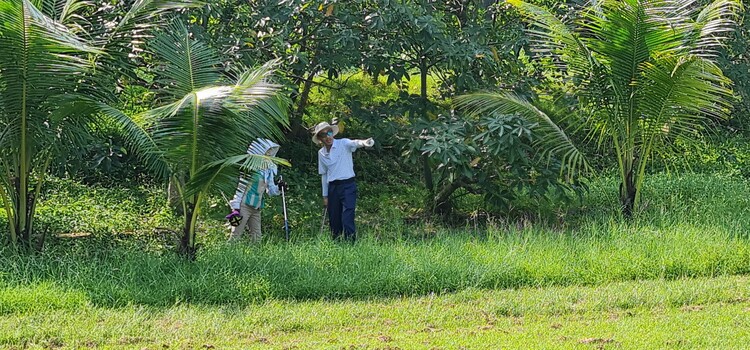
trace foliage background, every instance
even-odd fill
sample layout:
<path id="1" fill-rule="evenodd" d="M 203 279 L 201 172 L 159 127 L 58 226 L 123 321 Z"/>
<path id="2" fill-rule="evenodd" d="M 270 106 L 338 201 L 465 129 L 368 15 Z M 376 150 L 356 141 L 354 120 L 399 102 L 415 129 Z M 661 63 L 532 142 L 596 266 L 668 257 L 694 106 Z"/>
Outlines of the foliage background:
<path id="1" fill-rule="evenodd" d="M 357 138 L 372 136 L 379 142 L 374 151 L 358 152 L 355 169 L 361 181 L 374 186 L 364 188 L 361 196 L 378 204 L 363 203 L 361 213 L 372 210 L 375 227 L 384 227 L 394 213 L 404 220 L 456 225 L 473 220 L 487 221 L 492 218 L 513 222 L 555 222 L 582 209 L 581 192 L 589 188 L 585 180 L 572 189 L 555 180 L 555 160 L 548 164 L 539 163 L 533 151 L 519 150 L 516 164 L 504 157 L 488 159 L 487 170 L 525 169 L 522 176 L 512 176 L 512 181 L 498 182 L 489 187 L 459 186 L 447 196 L 450 210 L 435 211 L 441 191 L 455 187 L 461 167 L 471 167 L 476 158 L 462 148 L 482 143 L 474 139 L 483 131 L 479 121 L 453 111 L 453 98 L 468 91 L 506 89 L 527 97 L 538 96 L 541 90 L 565 91 L 566 87 L 551 61 L 538 59 L 529 46 L 530 41 L 519 13 L 504 2 L 467 0 L 442 2 L 357 0 L 353 1 L 233 1 L 221 0 L 175 13 L 189 26 L 190 35 L 220 52 L 220 70 L 229 74 L 274 59 L 280 59 L 279 72 L 285 95 L 292 101 L 290 125 L 284 132 L 280 157 L 289 160 L 293 167 L 281 169 L 291 186 L 289 211 L 295 227 L 318 227 L 319 213 L 318 179 L 315 174 L 316 150 L 305 129 L 319 121 L 338 118 L 344 126 L 343 137 Z M 730 120 L 715 122 L 713 133 L 702 135 L 702 148 L 687 150 L 650 168 L 649 172 L 680 173 L 684 171 L 748 178 L 750 145 L 747 141 L 750 89 L 747 84 L 749 27 L 743 11 L 739 25 L 721 54 L 721 69 L 735 81 L 736 99 Z M 166 185 L 143 164 L 120 126 L 106 123 L 91 124 L 83 144 L 52 164 L 49 172 L 58 179 L 43 191 L 45 204 L 59 199 L 48 195 L 57 181 L 73 181 L 114 188 L 149 188 L 152 192 Z M 147 52 L 131 55 L 120 50 L 111 59 L 125 60 L 127 68 L 109 78 L 118 99 L 111 104 L 132 117 L 158 105 L 155 58 Z M 96 2 L 90 14 L 96 26 L 121 17 L 128 10 L 125 3 Z M 45 206 L 38 228 L 51 234 L 64 233 L 66 217 Z M 564 19 L 571 19 L 583 1 L 533 0 L 534 4 L 545 6 Z M 601 176 L 612 176 L 606 150 L 591 145 L 584 149 Z M 215 191 L 204 207 L 210 220 L 220 220 L 226 210 L 221 194 Z M 462 141 L 447 148 L 448 138 L 429 138 L 459 124 L 465 125 Z M 159 226 L 175 228 L 168 208 L 144 216 L 164 217 Z M 275 227 L 280 221 L 280 208 L 275 204 L 266 216 L 269 227 Z M 156 203 L 166 198 L 140 193 L 129 196 L 148 196 Z M 563 109 L 574 102 L 563 99 L 554 102 Z M 536 137 L 533 127 L 529 139 Z"/>

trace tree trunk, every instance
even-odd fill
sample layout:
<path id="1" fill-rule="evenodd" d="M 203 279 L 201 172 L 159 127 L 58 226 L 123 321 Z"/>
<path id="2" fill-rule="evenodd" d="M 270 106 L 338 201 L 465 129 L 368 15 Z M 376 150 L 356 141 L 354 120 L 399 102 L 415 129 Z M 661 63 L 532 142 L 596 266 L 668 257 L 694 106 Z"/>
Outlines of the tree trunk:
<path id="1" fill-rule="evenodd" d="M 635 202 L 637 190 L 634 179 L 633 173 L 633 169 L 630 169 L 627 173 L 623 183 L 620 184 L 620 197 L 622 208 L 622 212 L 625 218 L 632 218 L 635 207 Z"/>
<path id="2" fill-rule="evenodd" d="M 29 194 L 28 205 L 28 209 L 26 225 L 26 231 L 29 232 L 30 242 L 33 246 L 36 251 L 42 251 L 46 240 L 46 230 L 34 231 L 33 227 L 35 212 L 37 201 L 36 195 L 36 191 Z"/>
<path id="3" fill-rule="evenodd" d="M 286 135 L 287 139 L 291 139 L 304 140 L 308 135 L 308 131 L 302 123 L 302 119 L 305 111 L 312 85 L 312 81 L 318 69 L 318 57 L 317 46 L 314 41 L 310 44 L 310 40 L 307 39 L 309 34 L 308 29 L 307 22 L 303 21 L 301 35 L 304 39 L 300 42 L 301 52 L 310 52 L 311 56 L 309 63 L 302 69 L 296 69 L 292 72 L 293 76 L 293 85 L 298 88 L 302 83 L 302 90 L 297 93 L 292 93 L 291 98 L 291 102 L 297 106 L 290 116 L 290 132 Z"/>
<path id="4" fill-rule="evenodd" d="M 420 157 L 422 158 L 423 172 L 424 179 L 426 187 L 430 195 L 430 196 L 434 196 L 434 182 L 430 166 L 429 155 L 424 154 Z"/>
<path id="5" fill-rule="evenodd" d="M 372 74 L 371 75 L 371 82 L 374 86 L 378 86 L 379 84 L 379 79 L 380 73 L 381 72 L 377 71 Z"/>
<path id="6" fill-rule="evenodd" d="M 420 62 L 420 89 L 422 117 L 425 121 L 429 119 L 427 113 L 428 102 L 427 91 L 427 77 L 428 71 L 426 59 L 422 58 Z M 428 208 L 434 208 L 434 185 L 433 178 L 429 161 L 429 158 L 426 154 L 422 156 L 423 173 L 426 189 L 427 187 L 430 202 Z"/>
<path id="7" fill-rule="evenodd" d="M 287 137 L 294 139 L 298 139 L 302 140 L 307 138 L 308 133 L 306 127 L 301 123 L 309 100 L 309 96 L 313 85 L 313 79 L 315 75 L 314 70 L 308 73 L 307 77 L 303 82 L 302 89 L 298 96 L 297 105 L 296 109 L 291 118 L 290 123 L 291 132 Z"/>
<path id="8" fill-rule="evenodd" d="M 313 83 L 315 72 L 311 71 L 308 75 L 303 84 L 303 88 L 301 94 L 300 94 L 296 112 L 295 113 L 297 117 L 301 119 L 304 115 L 309 98 L 309 96 Z"/>
<path id="9" fill-rule="evenodd" d="M 446 217 L 452 213 L 453 209 L 453 203 L 451 199 L 454 192 L 465 185 L 467 183 L 462 179 L 453 182 L 444 187 L 435 195 L 433 200 L 434 204 L 433 213 L 441 216 Z"/>
<path id="10" fill-rule="evenodd" d="M 196 261 L 197 251 L 195 241 L 195 234 L 197 215 L 195 215 L 197 210 L 196 204 L 188 203 L 186 206 L 187 210 L 184 216 L 184 221 L 183 234 L 180 241 L 179 253 L 189 261 Z"/>

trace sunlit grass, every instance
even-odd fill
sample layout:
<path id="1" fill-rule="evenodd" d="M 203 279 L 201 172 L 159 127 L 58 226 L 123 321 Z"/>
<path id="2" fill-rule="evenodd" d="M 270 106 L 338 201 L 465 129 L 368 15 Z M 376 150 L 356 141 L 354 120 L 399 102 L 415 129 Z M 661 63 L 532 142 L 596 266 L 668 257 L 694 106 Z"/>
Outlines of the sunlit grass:
<path id="1" fill-rule="evenodd" d="M 203 246 L 196 262 L 185 262 L 170 250 L 170 235 L 151 232 L 156 225 L 171 224 L 164 212 L 157 196 L 144 199 L 143 194 L 161 192 L 143 189 L 132 192 L 138 197 L 127 199 L 127 189 L 87 190 L 74 186 L 62 186 L 55 194 L 60 202 L 75 203 L 71 209 L 63 206 L 54 210 L 70 217 L 66 222 L 53 221 L 68 232 L 95 228 L 91 237 L 76 239 L 51 239 L 45 252 L 38 254 L 17 254 L 8 249 L 0 253 L 0 287 L 17 288 L 52 282 L 58 287 L 83 292 L 96 306 L 119 306 L 135 304 L 166 306 L 184 302 L 216 305 L 231 303 L 245 305 L 280 299 L 301 300 L 413 296 L 460 291 L 473 288 L 488 289 L 588 285 L 637 280 L 738 275 L 750 273 L 750 214 L 749 186 L 746 181 L 691 175 L 677 177 L 659 176 L 647 186 L 647 202 L 636 220 L 622 219 L 609 202 L 612 183 L 605 180 L 592 187 L 583 205 L 560 224 L 550 224 L 492 221 L 486 226 L 448 229 L 428 223 L 408 225 L 394 211 L 388 211 L 393 223 L 368 228 L 367 223 L 384 223 L 384 219 L 362 210 L 360 239 L 355 245 L 332 242 L 326 235 L 318 236 L 319 221 L 298 226 L 290 243 L 280 240 L 279 232 L 270 232 L 262 245 L 224 243 L 227 228 L 209 214 L 201 227 Z M 99 207 L 76 214 L 75 208 L 94 201 Z M 271 211 L 265 226 L 274 219 Z M 86 219 L 100 220 L 94 226 Z M 157 215 L 148 216 L 148 207 Z"/>
<path id="2" fill-rule="evenodd" d="M 0 255 L 0 347 L 204 348 L 507 348 L 738 348 L 750 341 L 750 282 L 746 276 L 750 270 L 750 185 L 744 180 L 698 175 L 658 176 L 647 182 L 644 205 L 635 220 L 622 219 L 616 207 L 616 184 L 609 179 L 598 180 L 583 201 L 552 223 L 496 217 L 486 223 L 467 222 L 467 226 L 449 228 L 430 222 L 407 224 L 408 197 L 382 205 L 383 195 L 363 182 L 360 216 L 360 239 L 356 244 L 336 243 L 319 233 L 319 207 L 300 186 L 289 198 L 295 217 L 292 243 L 281 241 L 274 201 L 265 213 L 266 240 L 261 244 L 226 244 L 220 200 L 213 200 L 200 227 L 203 246 L 195 263 L 182 260 L 171 249 L 171 237 L 165 230 L 180 225 L 167 211 L 163 191 L 153 188 L 89 188 L 65 181 L 53 182 L 41 204 L 39 226 L 51 235 L 44 253 L 20 254 L 7 247 Z M 82 238 L 56 238 L 56 233 L 86 233 Z"/>
<path id="3" fill-rule="evenodd" d="M 354 245 L 340 244 L 326 240 L 297 242 L 293 244 L 237 245 L 215 245 L 204 249 L 197 262 L 185 262 L 175 255 L 121 248 L 103 248 L 104 252 L 84 251 L 79 247 L 62 256 L 24 256 L 4 255 L 2 283 L 12 287 L 53 280 L 61 286 L 84 290 L 97 305 L 119 306 L 134 303 L 165 306 L 180 302 L 219 304 L 230 302 L 245 304 L 271 299 L 365 298 L 452 292 L 469 288 L 498 289 L 545 286 L 590 285 L 621 281 L 744 274 L 750 272 L 750 242 L 723 232 L 714 232 L 688 226 L 676 226 L 670 229 L 622 231 L 619 235 L 608 233 L 582 233 L 580 237 L 531 231 L 492 234 L 485 238 L 446 235 L 423 242 L 413 241 L 387 242 L 365 239 Z"/>
<path id="4" fill-rule="evenodd" d="M 303 302 L 271 300 L 256 305 L 240 306 L 231 303 L 219 306 L 180 303 L 163 307 L 132 305 L 114 308 L 101 308 L 88 303 L 31 311 L 16 310 L 0 317 L 0 346 L 13 347 L 183 348 L 316 348 L 466 348 L 470 349 L 499 348 L 741 348 L 750 341 L 750 279 L 731 277 L 622 282 L 592 287 L 554 287 L 488 291 L 472 288 L 454 294 L 338 301 L 320 300 Z"/>

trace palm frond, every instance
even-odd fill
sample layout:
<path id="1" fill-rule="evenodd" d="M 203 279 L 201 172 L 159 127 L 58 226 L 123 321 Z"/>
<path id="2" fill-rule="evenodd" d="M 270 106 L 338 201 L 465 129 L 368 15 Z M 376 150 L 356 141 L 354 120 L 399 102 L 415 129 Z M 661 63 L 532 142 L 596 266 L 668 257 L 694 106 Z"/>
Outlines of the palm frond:
<path id="1" fill-rule="evenodd" d="M 274 139 L 283 139 L 283 134 L 280 126 L 285 128 L 289 126 L 288 110 L 289 110 L 289 99 L 285 96 L 277 95 L 257 102 L 254 108 L 247 110 L 244 114 L 238 115 L 240 132 L 250 139 L 262 136 Z"/>
<path id="2" fill-rule="evenodd" d="M 90 62 L 80 56 L 84 54 L 91 53 L 102 53 L 72 33 L 65 27 L 48 17 L 27 0 L 17 2 L 1 2 L 0 20 L 4 24 L 0 29 L 0 42 L 3 48 L 3 53 L 0 57 L 0 69 L 3 73 L 4 83 L 9 90 L 14 90 L 7 84 L 12 83 L 21 84 L 25 82 L 36 87 L 45 87 L 54 86 L 54 80 L 49 79 L 49 74 L 79 74 L 83 70 L 90 67 Z M 15 80 L 22 77 L 27 78 L 20 81 Z M 36 72 L 42 77 L 36 77 Z M 36 79 L 31 81 L 26 79 Z"/>
<path id="3" fill-rule="evenodd" d="M 691 47 L 691 53 L 705 58 L 715 59 L 718 55 L 718 50 L 724 45 L 723 43 L 734 30 L 737 24 L 737 14 L 743 10 L 743 6 L 741 2 L 737 0 L 716 0 L 704 8 L 698 15 L 694 23 L 694 29 L 693 34 L 689 39 L 688 46 Z"/>
<path id="4" fill-rule="evenodd" d="M 156 143 L 165 152 L 165 156 L 175 168 L 189 169 L 192 177 L 197 169 L 218 159 L 224 159 L 229 155 L 243 153 L 249 141 L 259 137 L 271 137 L 277 139 L 283 137 L 278 125 L 288 125 L 285 100 L 276 96 L 280 86 L 270 82 L 273 64 L 268 64 L 258 69 L 249 71 L 241 75 L 239 81 L 233 85 L 207 85 L 190 92 L 175 102 L 144 113 L 144 119 L 150 125 L 150 129 Z"/>
<path id="5" fill-rule="evenodd" d="M 199 6 L 203 6 L 204 2 L 191 0 L 136 0 L 128 3 L 127 11 L 122 17 L 118 18 L 115 25 L 102 27 L 93 35 L 99 39 L 99 44 L 111 54 L 118 53 L 114 56 L 122 57 L 124 55 L 136 54 L 142 51 L 146 41 L 150 38 L 154 29 L 163 27 L 174 21 L 173 17 L 164 15 L 169 12 L 184 11 Z M 113 61 L 108 62 L 113 64 L 118 61 Z"/>
<path id="6" fill-rule="evenodd" d="M 643 143 L 645 152 L 659 151 L 667 148 L 678 138 L 687 141 L 696 138 L 712 118 L 725 118 L 731 106 L 730 100 L 732 92 L 729 88 L 731 82 L 716 65 L 705 59 L 695 56 L 684 58 L 669 58 L 645 66 L 644 79 L 650 82 L 640 91 L 641 111 L 643 118 Z"/>
<path id="7" fill-rule="evenodd" d="M 187 27 L 180 20 L 175 20 L 166 28 L 158 33 L 148 48 L 161 64 L 157 69 L 156 81 L 163 87 L 161 94 L 165 95 L 171 100 L 184 97 L 190 93 L 214 85 L 219 85 L 222 81 L 222 76 L 219 72 L 221 61 L 215 51 L 202 42 L 193 39 Z M 212 93 L 210 90 L 204 93 Z"/>
<path id="8" fill-rule="evenodd" d="M 28 0 L 21 1 L 4 1 L 0 3 L 0 45 L 3 49 L 0 55 L 0 113 L 0 123 L 11 125 L 26 125 L 26 130 L 19 129 L 11 135 L 19 135 L 29 132 L 29 128 L 44 124 L 48 117 L 48 112 L 58 107 L 50 101 L 50 96 L 68 94 L 72 93 L 76 84 L 75 80 L 92 68 L 92 64 L 86 58 L 87 54 L 101 52 L 43 13 Z M 49 130 L 41 134 L 30 134 L 26 141 L 32 143 L 26 146 L 34 147 L 33 143 L 43 140 L 41 136 L 55 131 Z M 18 145 L 13 146 L 18 149 Z"/>
<path id="9" fill-rule="evenodd" d="M 518 0 L 507 0 L 507 2 L 517 8 L 527 19 L 533 27 L 527 30 L 532 38 L 534 52 L 546 55 L 552 55 L 567 64 L 560 68 L 572 70 L 576 73 L 584 73 L 590 71 L 596 64 L 596 58 L 591 54 L 590 50 L 575 32 L 548 10 L 542 7 Z"/>
<path id="10" fill-rule="evenodd" d="M 649 30 L 646 15 L 642 7 L 632 6 L 627 2 L 617 2 L 607 1 L 603 5 L 608 16 L 602 17 L 589 16 L 585 25 L 593 35 L 585 39 L 593 52 L 602 60 L 604 65 L 608 67 L 610 78 L 620 96 L 626 96 L 628 90 L 638 74 L 638 65 L 648 60 L 650 56 L 650 48 L 646 41 L 646 35 Z"/>
<path id="11" fill-rule="evenodd" d="M 144 117 L 152 126 L 150 130 L 159 147 L 165 151 L 172 164 L 192 164 L 195 160 L 197 168 L 208 162 L 225 157 L 233 152 L 242 152 L 248 141 L 258 136 L 246 133 L 241 125 L 247 121 L 242 116 L 250 112 L 226 108 L 224 104 L 231 94 L 232 86 L 223 86 L 204 89 L 186 96 L 179 101 L 147 112 Z M 214 94 L 215 90 L 221 93 Z"/>
<path id="12" fill-rule="evenodd" d="M 516 94 L 507 92 L 499 93 L 477 93 L 456 97 L 456 103 L 457 107 L 473 115 L 510 114 L 516 114 L 531 122 L 539 123 L 538 131 L 541 135 L 540 142 L 548 156 L 555 155 L 561 157 L 564 170 L 570 178 L 579 173 L 588 172 L 592 170 L 584 156 L 561 128 L 545 113 L 532 104 Z"/>
<path id="13" fill-rule="evenodd" d="M 229 108 L 239 111 L 247 111 L 241 116 L 243 119 L 239 126 L 244 135 L 250 139 L 263 135 L 278 139 L 283 137 L 279 126 L 288 127 L 289 123 L 288 117 L 289 103 L 288 97 L 278 94 L 282 86 L 272 82 L 273 70 L 279 61 L 271 61 L 256 69 L 247 71 L 241 74 L 235 87 L 235 93 L 229 101 Z"/>
<path id="14" fill-rule="evenodd" d="M 86 0 L 53 0 L 49 1 L 42 1 L 48 4 L 45 13 L 47 13 L 59 23 L 69 23 L 71 19 L 81 19 L 79 12 L 84 9 L 93 6 L 93 2 Z"/>
<path id="15" fill-rule="evenodd" d="M 78 96 L 73 96 L 60 101 L 60 108 L 52 114 L 52 119 L 66 118 L 86 122 L 94 120 L 100 123 L 111 122 L 120 127 L 126 140 L 138 156 L 158 177 L 167 178 L 171 171 L 163 152 L 144 126 L 137 123 L 132 118 L 121 111 L 107 104 L 88 97 Z"/>
<path id="16" fill-rule="evenodd" d="M 278 64 L 278 60 L 273 60 L 256 69 L 246 71 L 241 74 L 236 84 L 236 89 L 231 102 L 244 108 L 250 107 L 256 103 L 275 95 L 280 90 L 281 86 L 272 82 L 271 80 L 274 70 Z"/>
<path id="17" fill-rule="evenodd" d="M 158 25 L 153 20 L 163 13 L 168 11 L 186 9 L 201 6 L 206 2 L 201 1 L 183 0 L 136 0 L 117 25 L 118 28 L 124 29 L 150 23 L 153 25 Z"/>
<path id="18" fill-rule="evenodd" d="M 185 196 L 192 196 L 202 191 L 209 190 L 213 188 L 217 189 L 224 193 L 232 193 L 236 184 L 239 172 L 247 173 L 251 173 L 258 170 L 267 169 L 277 164 L 286 166 L 290 166 L 289 162 L 281 158 L 271 157 L 263 155 L 249 154 L 244 154 L 228 157 L 205 164 L 190 180 L 186 185 Z"/>
<path id="19" fill-rule="evenodd" d="M 173 18 L 166 12 L 184 11 L 197 6 L 202 6 L 203 2 L 187 0 L 168 1 L 164 0 L 137 0 L 125 2 L 115 2 L 113 6 L 103 7 L 98 10 L 96 15 L 101 19 L 107 19 L 112 22 L 105 25 L 101 23 L 85 26 L 95 45 L 108 54 L 96 56 L 97 66 L 96 74 L 91 74 L 86 77 L 90 85 L 98 86 L 98 89 L 85 89 L 89 86 L 83 86 L 82 92 L 107 101 L 112 104 L 118 101 L 116 87 L 120 86 L 122 76 L 128 77 L 133 80 L 139 79 L 134 72 L 137 60 L 132 59 L 143 53 L 147 42 L 151 42 L 154 31 L 171 23 Z M 119 14 L 125 12 L 124 16 Z"/>
<path id="20" fill-rule="evenodd" d="M 11 150 L 12 148 L 17 146 L 16 141 L 15 135 L 18 135 L 20 126 L 20 123 L 0 123 L 0 150 Z M 0 151 L 1 154 L 6 152 Z"/>

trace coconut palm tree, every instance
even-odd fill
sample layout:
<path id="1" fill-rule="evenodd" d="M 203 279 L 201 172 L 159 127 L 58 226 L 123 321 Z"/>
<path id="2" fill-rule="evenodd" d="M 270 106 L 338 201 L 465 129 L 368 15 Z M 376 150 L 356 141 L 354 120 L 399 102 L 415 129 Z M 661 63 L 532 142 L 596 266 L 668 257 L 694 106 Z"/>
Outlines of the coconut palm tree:
<path id="1" fill-rule="evenodd" d="M 278 94 L 282 86 L 272 83 L 271 76 L 276 62 L 270 62 L 259 68 L 246 70 L 231 74 L 223 73 L 222 62 L 217 52 L 204 43 L 194 39 L 186 26 L 176 19 L 167 27 L 155 35 L 147 49 L 157 63 L 155 71 L 155 83 L 161 88 L 156 92 L 161 105 L 140 115 L 151 137 L 141 141 L 140 145 L 150 145 L 166 168 L 172 184 L 177 187 L 184 217 L 180 252 L 189 258 L 196 258 L 196 226 L 202 202 L 212 189 L 232 189 L 236 183 L 237 167 L 249 172 L 282 160 L 262 156 L 247 154 L 246 150 L 251 141 L 258 137 L 282 138 L 280 126 L 288 126 L 287 101 Z"/>
<path id="2" fill-rule="evenodd" d="M 540 56 L 550 58 L 558 67 L 572 87 L 569 92 L 576 100 L 576 111 L 571 116 L 549 115 L 539 100 L 529 101 L 510 92 L 474 94 L 461 97 L 458 105 L 475 113 L 499 112 L 519 114 L 540 122 L 549 132 L 544 141 L 552 151 L 561 155 L 570 169 L 580 169 L 586 166 L 585 159 L 563 131 L 553 121 L 563 119 L 576 130 L 587 130 L 587 140 L 596 142 L 600 149 L 612 150 L 619 169 L 621 203 L 624 216 L 631 216 L 639 202 L 647 165 L 654 159 L 677 152 L 676 144 L 696 143 L 700 134 L 711 120 L 725 117 L 730 106 L 730 83 L 716 63 L 717 54 L 728 32 L 732 30 L 742 4 L 736 0 L 716 0 L 705 6 L 698 0 L 591 0 L 580 12 L 580 18 L 571 23 L 565 23 L 546 9 L 518 0 L 507 0 L 527 18 L 533 48 Z"/>
<path id="3" fill-rule="evenodd" d="M 71 0 L 0 0 L 0 174 L 0 197 L 8 219 L 9 241 L 13 244 L 20 242 L 31 245 L 34 240 L 37 248 L 41 248 L 45 234 L 35 235 L 33 227 L 35 206 L 49 166 L 57 155 L 69 150 L 96 115 L 77 113 L 73 108 L 63 108 L 80 97 L 107 106 L 98 96 L 83 96 L 84 91 L 97 91 L 95 76 L 98 68 L 102 68 L 100 59 L 105 59 L 111 43 L 121 43 L 158 22 L 145 20 L 167 9 L 189 4 L 189 1 L 137 0 L 116 20 L 112 21 L 113 26 L 100 26 L 109 30 L 95 33 L 86 30 L 91 27 L 92 18 L 84 18 L 84 14 L 97 12 L 89 1 Z M 120 121 L 128 122 L 127 118 Z"/>

